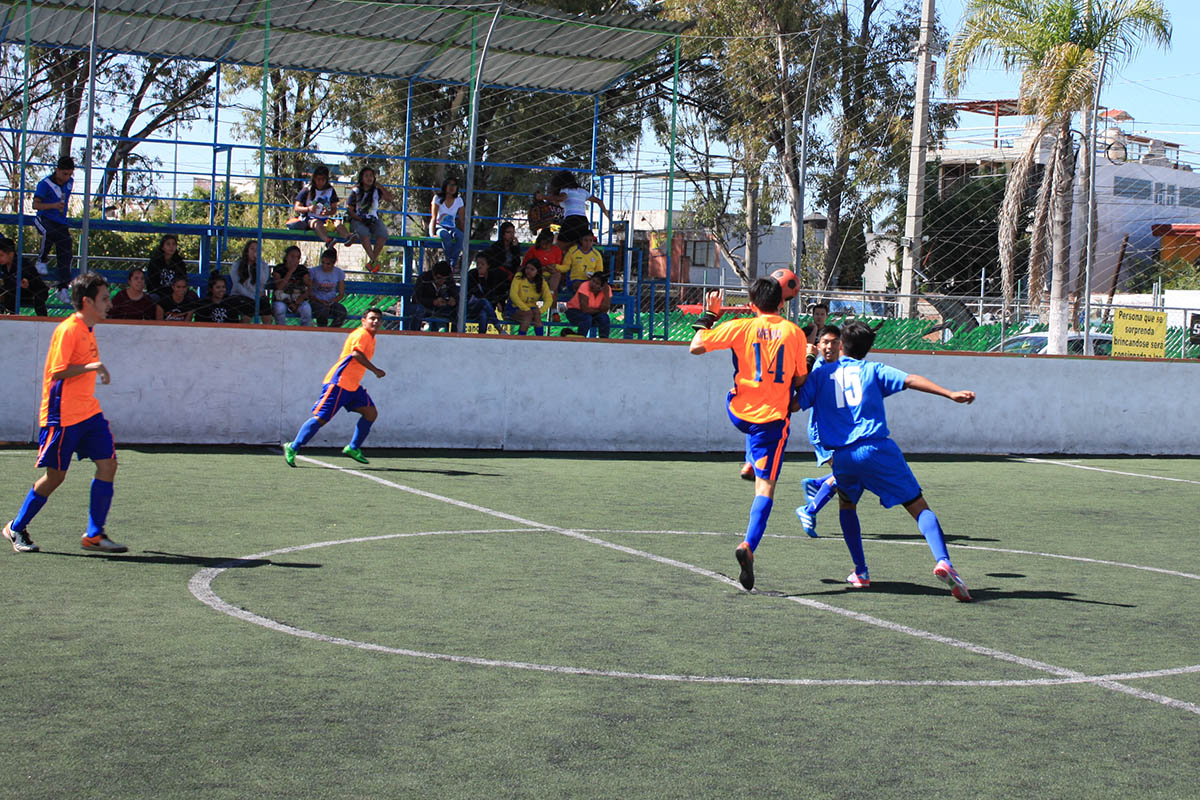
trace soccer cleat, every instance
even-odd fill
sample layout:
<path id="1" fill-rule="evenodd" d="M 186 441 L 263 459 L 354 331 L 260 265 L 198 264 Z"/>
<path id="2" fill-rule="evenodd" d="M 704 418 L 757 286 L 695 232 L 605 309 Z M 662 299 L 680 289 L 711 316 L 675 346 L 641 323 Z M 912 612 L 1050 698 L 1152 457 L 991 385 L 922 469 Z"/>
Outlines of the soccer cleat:
<path id="1" fill-rule="evenodd" d="M 801 506 L 796 508 L 796 514 L 801 523 L 803 532 L 812 538 L 819 538 L 815 528 L 815 516 L 807 512 L 807 506 Z"/>
<path id="2" fill-rule="evenodd" d="M 38 552 L 39 548 L 32 540 L 27 531 L 18 531 L 13 529 L 10 522 L 3 527 L 3 534 L 5 538 L 9 540 L 15 552 Z"/>
<path id="3" fill-rule="evenodd" d="M 866 573 L 860 574 L 856 572 L 852 572 L 846 579 L 849 584 L 854 588 L 870 588 L 870 582 L 869 575 Z"/>
<path id="4" fill-rule="evenodd" d="M 745 462 L 742 467 L 740 474 L 741 478 L 751 481 L 755 481 L 755 473 L 753 465 L 749 462 Z"/>
<path id="5" fill-rule="evenodd" d="M 114 542 L 102 533 L 95 536 L 83 536 L 81 542 L 82 549 L 108 553 L 123 553 L 129 549 L 125 546 Z"/>
<path id="6" fill-rule="evenodd" d="M 295 460 L 297 450 L 292 445 L 291 443 L 286 443 L 282 445 L 285 462 L 291 467 L 296 467 Z"/>
<path id="7" fill-rule="evenodd" d="M 962 602 L 970 602 L 972 599 L 965 583 L 947 560 L 939 560 L 934 570 L 934 576 L 939 580 L 949 585 L 954 598 Z"/>
<path id="8" fill-rule="evenodd" d="M 369 460 L 364 456 L 361 450 L 348 445 L 342 449 L 343 454 L 362 464 L 368 464 Z"/>
<path id="9" fill-rule="evenodd" d="M 821 488 L 822 483 L 819 479 L 811 478 L 803 478 L 802 485 L 806 499 L 810 504 Z"/>
<path id="10" fill-rule="evenodd" d="M 745 590 L 749 591 L 753 589 L 755 580 L 754 576 L 753 565 L 754 555 L 747 542 L 742 542 L 735 550 L 735 557 L 741 567 L 739 581 Z"/>
<path id="11" fill-rule="evenodd" d="M 57 299 L 64 305 L 71 306 L 72 304 L 70 289 L 66 286 L 59 288 L 56 294 Z"/>

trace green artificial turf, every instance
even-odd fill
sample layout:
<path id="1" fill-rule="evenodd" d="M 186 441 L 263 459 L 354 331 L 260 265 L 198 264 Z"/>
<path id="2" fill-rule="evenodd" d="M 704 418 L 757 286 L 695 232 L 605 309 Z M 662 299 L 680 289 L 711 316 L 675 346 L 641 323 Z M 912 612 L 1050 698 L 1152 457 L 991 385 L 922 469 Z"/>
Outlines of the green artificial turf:
<path id="1" fill-rule="evenodd" d="M 296 470 L 267 448 L 122 448 L 108 533 L 131 548 L 126 556 L 103 556 L 80 551 L 91 465 L 78 463 L 30 528 L 41 554 L 0 553 L 3 727 L 9 746 L 0 770 L 2 798 L 919 798 L 1180 798 L 1194 795 L 1200 772 L 1200 671 L 1178 671 L 1200 663 L 1200 557 L 1195 538 L 1200 459 L 1048 458 L 1061 465 L 1002 458 L 911 458 L 976 603 L 960 605 L 932 575 L 933 558 L 908 514 L 866 500 L 859 506 L 873 587 L 856 592 L 843 583 L 852 566 L 838 532 L 836 504 L 820 513 L 817 541 L 802 535 L 792 509 L 803 500 L 799 478 L 820 473 L 798 455 L 785 465 L 767 534 L 757 552 L 757 591 L 741 592 L 732 551 L 744 531 L 752 487 L 737 477 L 737 456 L 601 456 L 370 450 L 371 464 L 360 466 L 332 450 L 303 451 Z M 0 448 L 0 513 L 11 517 L 35 476 L 32 448 Z M 193 596 L 197 578 L 231 608 L 308 634 L 297 636 L 222 613 Z M 1169 672 L 1079 683 L 1076 677 Z"/>

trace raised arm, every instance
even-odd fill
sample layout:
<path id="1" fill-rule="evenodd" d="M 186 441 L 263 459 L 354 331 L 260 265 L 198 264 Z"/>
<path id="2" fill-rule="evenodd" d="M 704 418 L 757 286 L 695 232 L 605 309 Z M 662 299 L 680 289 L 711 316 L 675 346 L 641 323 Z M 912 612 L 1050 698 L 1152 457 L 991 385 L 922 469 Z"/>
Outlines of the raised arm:
<path id="1" fill-rule="evenodd" d="M 971 404 L 975 398 L 975 392 L 967 390 L 951 391 L 922 376 L 910 373 L 905 379 L 905 389 L 911 389 L 947 398 L 957 403 Z"/>

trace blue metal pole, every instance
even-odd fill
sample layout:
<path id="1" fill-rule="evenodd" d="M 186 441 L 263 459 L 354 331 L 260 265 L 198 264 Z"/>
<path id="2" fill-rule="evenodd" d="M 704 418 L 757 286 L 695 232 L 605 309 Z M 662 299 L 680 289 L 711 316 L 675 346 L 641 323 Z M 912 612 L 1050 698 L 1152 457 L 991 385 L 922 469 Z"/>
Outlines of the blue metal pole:
<path id="1" fill-rule="evenodd" d="M 266 142 L 269 66 L 270 30 L 271 1 L 267 0 L 265 8 L 264 48 L 260 124 L 260 164 L 258 184 L 258 254 L 255 265 L 255 291 L 253 320 L 255 324 L 260 323 L 259 304 L 264 288 L 261 284 L 261 265 L 264 261 L 262 228 L 264 219 L 264 201 L 266 170 Z"/>

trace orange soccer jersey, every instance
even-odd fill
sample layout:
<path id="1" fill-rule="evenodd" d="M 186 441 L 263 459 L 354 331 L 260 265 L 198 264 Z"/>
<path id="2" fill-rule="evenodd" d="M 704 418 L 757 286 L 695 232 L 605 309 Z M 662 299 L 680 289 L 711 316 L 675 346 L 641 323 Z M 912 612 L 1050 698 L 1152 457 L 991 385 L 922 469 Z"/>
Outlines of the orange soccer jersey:
<path id="1" fill-rule="evenodd" d="M 334 383 L 341 388 L 351 391 L 357 389 L 367 368 L 352 357 L 355 351 L 361 352 L 368 360 L 373 358 L 375 347 L 375 335 L 360 326 L 349 334 L 344 343 L 340 357 L 327 373 L 324 379 L 323 384 Z"/>
<path id="2" fill-rule="evenodd" d="M 64 379 L 52 379 L 51 375 L 73 365 L 85 365 L 99 360 L 98 348 L 92 329 L 88 327 L 79 313 L 73 313 L 57 326 L 52 336 L 45 364 L 39 422 L 40 427 L 57 426 L 66 427 L 83 421 L 102 411 L 95 395 L 96 372 L 89 372 Z"/>
<path id="3" fill-rule="evenodd" d="M 735 371 L 730 410 L 737 417 L 751 423 L 762 423 L 787 418 L 793 379 L 806 374 L 807 339 L 802 330 L 794 324 L 777 315 L 765 315 L 752 318 L 731 320 L 703 333 L 701 341 L 707 351 L 732 349 Z"/>

